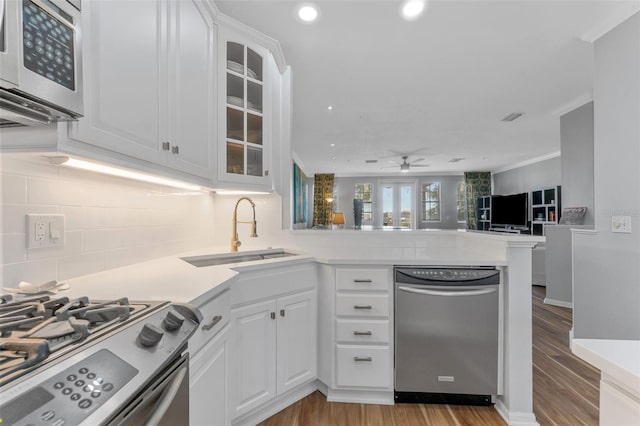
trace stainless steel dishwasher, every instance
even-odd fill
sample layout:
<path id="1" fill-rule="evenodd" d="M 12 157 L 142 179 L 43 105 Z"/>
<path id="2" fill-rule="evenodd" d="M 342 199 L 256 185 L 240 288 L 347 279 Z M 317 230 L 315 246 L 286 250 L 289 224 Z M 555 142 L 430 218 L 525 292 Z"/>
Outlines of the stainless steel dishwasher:
<path id="1" fill-rule="evenodd" d="M 499 321 L 499 293 L 500 271 L 492 267 L 424 267 L 396 266 L 394 270 L 395 282 L 395 402 L 419 402 L 488 405 L 494 402 L 498 391 Z"/>

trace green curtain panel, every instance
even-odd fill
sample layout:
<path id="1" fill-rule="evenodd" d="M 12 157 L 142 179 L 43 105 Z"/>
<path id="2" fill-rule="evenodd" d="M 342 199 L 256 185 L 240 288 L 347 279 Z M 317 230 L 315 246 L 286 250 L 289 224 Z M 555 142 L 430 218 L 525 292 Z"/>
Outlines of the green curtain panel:
<path id="1" fill-rule="evenodd" d="M 320 225 L 325 226 L 332 223 L 332 203 L 326 200 L 333 197 L 334 174 L 314 174 L 314 196 L 313 219 L 314 226 Z"/>
<path id="2" fill-rule="evenodd" d="M 466 186 L 467 225 L 467 229 L 477 229 L 477 198 L 482 196 L 491 195 L 491 172 L 464 172 L 464 179 Z"/>

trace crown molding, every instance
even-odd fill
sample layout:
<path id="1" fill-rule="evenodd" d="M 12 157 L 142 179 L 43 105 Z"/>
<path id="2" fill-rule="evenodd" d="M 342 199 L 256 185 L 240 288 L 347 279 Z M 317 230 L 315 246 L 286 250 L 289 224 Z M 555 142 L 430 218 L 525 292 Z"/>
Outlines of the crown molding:
<path id="1" fill-rule="evenodd" d="M 581 95 L 562 105 L 551 112 L 552 115 L 556 117 L 560 117 L 588 103 L 594 100 L 592 91 Z"/>
<path id="2" fill-rule="evenodd" d="M 561 156 L 561 152 L 559 151 L 537 157 L 517 163 L 504 167 L 497 169 L 492 172 L 494 174 L 500 173 L 522 167 L 530 165 L 551 159 L 556 158 Z"/>
<path id="3" fill-rule="evenodd" d="M 620 7 L 616 9 L 607 17 L 577 38 L 590 43 L 593 43 L 633 15 L 640 11 L 640 1 L 636 0 L 623 2 Z"/>

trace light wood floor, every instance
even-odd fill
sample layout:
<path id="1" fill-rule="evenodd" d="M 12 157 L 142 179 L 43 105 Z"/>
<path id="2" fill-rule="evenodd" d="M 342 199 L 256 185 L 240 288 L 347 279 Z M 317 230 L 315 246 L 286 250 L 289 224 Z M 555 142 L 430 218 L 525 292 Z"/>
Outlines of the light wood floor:
<path id="1" fill-rule="evenodd" d="M 571 310 L 544 304 L 545 288 L 534 286 L 532 291 L 533 307 L 533 371 L 534 413 L 541 426 L 559 426 L 598 425 L 599 371 L 573 356 L 568 346 L 568 335 L 571 324 Z M 321 393 L 315 392 L 266 420 L 260 426 L 419 426 L 427 425 L 440 426 L 450 425 L 461 426 L 506 425 L 493 407 L 479 407 L 448 405 L 416 404 L 398 404 L 391 406 L 327 402 Z"/>

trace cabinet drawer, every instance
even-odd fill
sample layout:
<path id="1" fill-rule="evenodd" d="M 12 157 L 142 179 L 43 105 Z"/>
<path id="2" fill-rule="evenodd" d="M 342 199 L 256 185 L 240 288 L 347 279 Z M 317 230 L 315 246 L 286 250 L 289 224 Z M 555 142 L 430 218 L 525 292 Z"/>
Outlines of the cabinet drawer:
<path id="1" fill-rule="evenodd" d="M 338 294 L 336 299 L 336 314 L 339 316 L 377 317 L 383 317 L 387 318 L 389 315 L 389 294 Z"/>
<path id="2" fill-rule="evenodd" d="M 340 342 L 349 342 L 360 343 L 364 342 L 371 343 L 388 343 L 390 337 L 389 320 L 356 320 L 338 319 L 336 322 L 336 340 Z"/>
<path id="3" fill-rule="evenodd" d="M 389 269 L 368 269 L 346 268 L 338 268 L 336 271 L 336 289 L 341 290 L 389 290 L 391 277 Z"/>
<path id="4" fill-rule="evenodd" d="M 201 306 L 199 308 L 203 315 L 203 319 L 199 327 L 194 334 L 189 340 L 188 349 L 192 357 L 230 321 L 230 291 L 226 290 Z"/>
<path id="5" fill-rule="evenodd" d="M 391 361 L 390 346 L 377 346 L 337 345 L 336 362 L 336 386 L 389 388 L 392 384 Z"/>

